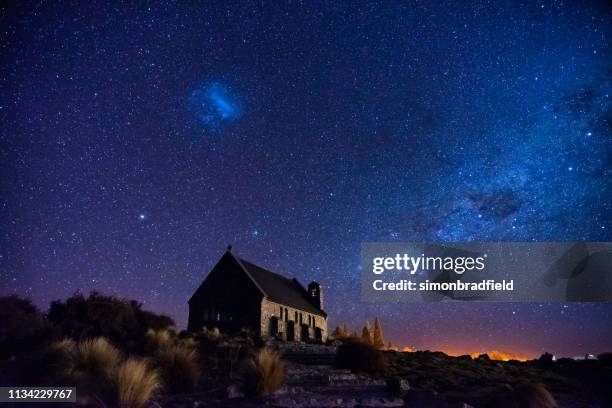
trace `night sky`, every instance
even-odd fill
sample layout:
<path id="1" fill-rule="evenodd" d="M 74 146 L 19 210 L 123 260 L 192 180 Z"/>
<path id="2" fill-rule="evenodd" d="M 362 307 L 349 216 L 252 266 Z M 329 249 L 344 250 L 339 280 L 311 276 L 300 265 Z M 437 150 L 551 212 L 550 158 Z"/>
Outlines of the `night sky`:
<path id="1" fill-rule="evenodd" d="M 612 241 L 612 51 L 612 17 L 606 3 L 486 1 L 438 5 L 428 2 L 327 4 L 323 2 L 204 4 L 107 5 L 91 1 L 62 5 L 56 2 L 5 4 L 0 8 L 0 292 L 28 296 L 45 309 L 50 301 L 93 289 L 142 301 L 146 308 L 172 315 L 184 328 L 189 297 L 230 243 L 238 255 L 283 274 L 322 283 L 331 328 L 344 321 L 356 329 L 368 318 L 380 315 L 387 340 L 402 346 L 458 352 L 501 350 L 532 356 L 547 350 L 561 356 L 612 351 L 612 303 L 517 303 L 377 304 L 361 302 L 358 266 L 362 241 Z"/>

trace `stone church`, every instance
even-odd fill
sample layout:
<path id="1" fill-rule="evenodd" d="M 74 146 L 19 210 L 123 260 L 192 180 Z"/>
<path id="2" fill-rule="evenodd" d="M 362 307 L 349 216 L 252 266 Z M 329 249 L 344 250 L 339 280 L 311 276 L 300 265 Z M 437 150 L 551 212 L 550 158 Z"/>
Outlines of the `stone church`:
<path id="1" fill-rule="evenodd" d="M 189 301 L 189 312 L 188 329 L 195 332 L 203 327 L 211 328 L 218 327 L 222 333 L 236 332 L 243 328 L 249 328 L 262 337 L 268 336 L 289 341 L 306 341 L 323 342 L 327 337 L 327 316 L 323 309 L 322 295 L 320 285 L 316 282 L 311 282 L 307 289 L 295 278 L 291 279 L 272 272 L 240 258 L 233 253 L 230 246 L 193 295 Z"/>

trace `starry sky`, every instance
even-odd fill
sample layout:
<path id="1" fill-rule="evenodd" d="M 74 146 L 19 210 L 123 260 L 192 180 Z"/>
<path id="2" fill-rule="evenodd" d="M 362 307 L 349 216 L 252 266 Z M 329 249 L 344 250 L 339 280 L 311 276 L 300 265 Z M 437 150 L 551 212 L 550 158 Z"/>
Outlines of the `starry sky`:
<path id="1" fill-rule="evenodd" d="M 313 2 L 204 2 L 163 2 L 147 5 L 92 2 L 24 2 L 0 5 L 0 292 L 31 297 L 44 309 L 50 301 L 93 289 L 142 301 L 147 308 L 174 316 L 181 328 L 186 324 L 187 300 L 230 243 L 238 255 L 306 283 L 313 279 L 322 283 L 331 326 L 345 322 L 356 328 L 378 314 L 388 340 L 401 346 L 461 353 L 496 349 L 534 357 L 545 350 L 564 356 L 612 350 L 612 303 L 513 303 L 379 304 L 360 301 L 359 272 L 360 244 L 371 241 L 612 241 L 611 13 L 605 2 L 526 1 L 333 3 Z"/>

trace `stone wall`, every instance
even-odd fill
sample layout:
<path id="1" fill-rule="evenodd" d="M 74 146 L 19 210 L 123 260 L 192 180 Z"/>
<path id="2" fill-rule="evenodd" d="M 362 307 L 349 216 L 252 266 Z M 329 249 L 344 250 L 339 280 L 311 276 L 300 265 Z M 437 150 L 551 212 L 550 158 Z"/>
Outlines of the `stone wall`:
<path id="1" fill-rule="evenodd" d="M 261 321 L 260 334 L 263 336 L 271 336 L 271 322 L 273 317 L 277 317 L 278 338 L 287 339 L 287 328 L 291 325 L 289 322 L 294 322 L 294 341 L 307 341 L 305 337 L 303 338 L 302 333 L 307 334 L 310 339 L 314 340 L 316 335 L 315 328 L 321 329 L 322 341 L 326 341 L 328 332 L 327 327 L 327 318 L 318 315 L 312 314 L 268 300 L 267 298 L 263 298 L 261 305 Z M 284 314 L 287 309 L 288 318 L 286 320 Z M 283 309 L 283 315 L 281 319 L 281 306 Z M 300 323 L 300 314 L 301 312 L 302 326 Z M 306 328 L 303 331 L 302 324 Z M 297 320 L 295 319 L 297 311 Z"/>

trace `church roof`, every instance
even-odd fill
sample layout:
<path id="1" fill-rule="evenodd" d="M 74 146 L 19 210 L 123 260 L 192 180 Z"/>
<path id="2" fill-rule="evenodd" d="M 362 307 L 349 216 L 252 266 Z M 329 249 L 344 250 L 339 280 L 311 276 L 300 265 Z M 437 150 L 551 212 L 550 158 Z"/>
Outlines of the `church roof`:
<path id="1" fill-rule="evenodd" d="M 317 307 L 309 301 L 306 289 L 301 285 L 297 279 L 290 279 L 249 262 L 232 254 L 232 255 L 238 262 L 263 294 L 266 297 L 272 301 L 314 314 L 326 316 L 325 312 Z"/>

